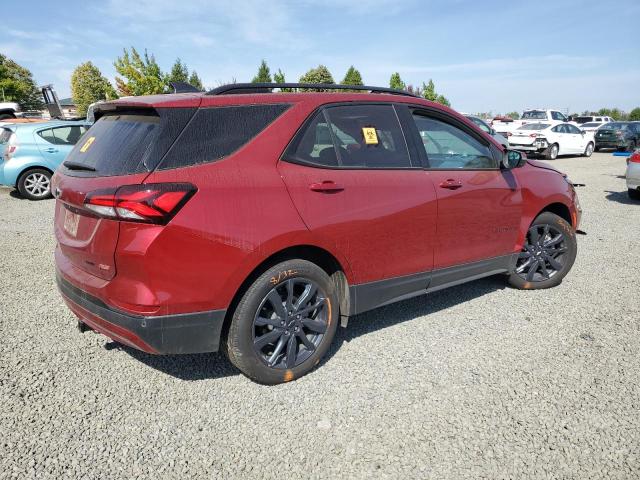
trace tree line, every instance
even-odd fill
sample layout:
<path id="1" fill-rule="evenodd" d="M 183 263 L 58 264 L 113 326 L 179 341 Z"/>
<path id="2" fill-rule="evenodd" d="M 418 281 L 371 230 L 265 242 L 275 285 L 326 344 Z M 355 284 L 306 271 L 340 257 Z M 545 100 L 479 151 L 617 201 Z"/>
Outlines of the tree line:
<path id="1" fill-rule="evenodd" d="M 190 71 L 187 65 L 178 57 L 169 72 L 163 72 L 153 54 L 149 54 L 146 50 L 141 54 L 132 46 L 129 52 L 125 47 L 122 55 L 115 60 L 114 66 L 118 75 L 115 79 L 115 88 L 111 83 L 91 61 L 83 63 L 74 69 L 71 79 L 71 94 L 80 115 L 84 115 L 89 105 L 100 100 L 109 100 L 124 96 L 166 93 L 171 91 L 170 82 L 186 82 L 201 90 L 206 89 L 195 69 Z M 10 101 L 17 102 L 23 110 L 40 110 L 44 107 L 40 90 L 36 84 L 30 71 L 4 55 L 0 53 L 0 101 Z M 406 91 L 429 100 L 450 106 L 449 100 L 443 95 L 437 92 L 432 79 L 417 86 L 405 83 L 397 71 L 390 76 L 389 87 Z M 320 65 L 309 70 L 298 79 L 300 83 L 336 84 L 332 74 L 326 66 Z M 615 108 L 602 108 L 596 112 L 584 111 L 581 115 L 594 115 L 609 116 L 616 120 L 640 121 L 640 106 L 628 112 Z M 285 73 L 279 68 L 273 75 L 266 61 L 262 59 L 252 83 L 286 83 Z M 361 74 L 352 64 L 339 83 L 345 85 L 365 85 Z M 519 118 L 519 112 L 510 112 L 506 115 L 515 119 Z"/>

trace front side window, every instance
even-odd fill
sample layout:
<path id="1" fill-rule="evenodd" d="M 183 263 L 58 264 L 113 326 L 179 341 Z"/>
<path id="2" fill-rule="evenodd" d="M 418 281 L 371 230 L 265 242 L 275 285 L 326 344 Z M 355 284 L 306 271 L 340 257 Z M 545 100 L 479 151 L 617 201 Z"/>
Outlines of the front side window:
<path id="1" fill-rule="evenodd" d="M 293 142 L 284 156 L 293 161 L 332 168 L 363 168 L 368 169 L 387 168 L 408 168 L 412 166 L 404 136 L 393 105 L 354 105 L 329 107 L 317 113 L 301 135 Z"/>
<path id="2" fill-rule="evenodd" d="M 428 159 L 430 168 L 441 169 L 495 169 L 497 165 L 491 153 L 489 148 L 461 129 L 437 119 L 415 113 L 413 117 Z"/>

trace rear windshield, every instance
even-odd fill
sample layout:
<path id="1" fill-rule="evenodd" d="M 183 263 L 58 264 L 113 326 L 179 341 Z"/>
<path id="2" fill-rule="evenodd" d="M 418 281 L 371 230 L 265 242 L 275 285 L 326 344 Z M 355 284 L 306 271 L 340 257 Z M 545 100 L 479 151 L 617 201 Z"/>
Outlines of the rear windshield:
<path id="1" fill-rule="evenodd" d="M 615 122 L 605 123 L 601 128 L 600 126 L 600 130 L 624 130 L 628 128 L 629 124 L 625 123 Z"/>
<path id="2" fill-rule="evenodd" d="M 602 125 L 603 124 L 595 122 L 592 122 L 588 123 L 584 123 L 583 122 L 582 127 L 598 127 Z"/>
<path id="3" fill-rule="evenodd" d="M 593 122 L 594 118 L 595 117 L 589 116 L 578 116 L 580 117 L 576 117 L 574 121 L 579 124 L 583 124 L 589 122 Z"/>
<path id="4" fill-rule="evenodd" d="M 533 110 L 535 111 L 530 111 L 524 112 L 521 118 L 526 120 L 527 119 L 540 119 L 545 120 L 547 119 L 547 115 L 545 111 L 537 111 Z"/>
<path id="5" fill-rule="evenodd" d="M 519 130 L 541 130 L 545 129 L 550 126 L 549 124 L 535 123 L 531 124 L 527 124 L 522 126 L 517 129 Z"/>
<path id="6" fill-rule="evenodd" d="M 6 128 L 1 128 L 0 131 L 0 144 L 4 144 L 8 142 L 13 132 L 10 129 Z"/>

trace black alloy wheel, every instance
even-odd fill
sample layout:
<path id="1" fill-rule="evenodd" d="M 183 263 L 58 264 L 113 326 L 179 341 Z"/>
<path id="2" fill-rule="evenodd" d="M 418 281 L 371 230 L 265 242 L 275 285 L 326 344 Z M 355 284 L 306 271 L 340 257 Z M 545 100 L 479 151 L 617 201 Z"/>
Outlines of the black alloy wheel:
<path id="1" fill-rule="evenodd" d="M 509 283 L 516 288 L 525 289 L 540 289 L 553 287 L 558 285 L 572 268 L 577 252 L 577 243 L 575 230 L 568 222 L 559 216 L 550 212 L 544 212 L 535 219 L 527 232 L 521 252 L 517 256 L 514 269 L 509 277 Z"/>
<path id="2" fill-rule="evenodd" d="M 566 242 L 564 233 L 555 227 L 550 225 L 534 225 L 529 229 L 526 242 L 523 247 L 523 251 L 519 254 L 518 261 L 516 265 L 516 271 L 522 278 L 528 282 L 537 282 L 547 280 L 551 278 L 563 269 L 567 250 Z"/>
<path id="3" fill-rule="evenodd" d="M 253 321 L 253 345 L 256 353 L 268 367 L 279 369 L 291 369 L 299 365 L 309 358 L 320 344 L 328 328 L 328 304 L 326 295 L 318 285 L 310 279 L 298 277 L 289 279 L 271 289 L 261 302 Z"/>

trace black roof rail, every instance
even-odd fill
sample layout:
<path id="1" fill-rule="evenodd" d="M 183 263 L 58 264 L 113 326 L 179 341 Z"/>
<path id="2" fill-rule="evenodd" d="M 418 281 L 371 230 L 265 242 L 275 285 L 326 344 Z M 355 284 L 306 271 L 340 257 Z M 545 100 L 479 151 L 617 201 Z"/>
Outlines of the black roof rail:
<path id="1" fill-rule="evenodd" d="M 331 84 L 303 83 L 236 83 L 221 86 L 207 92 L 206 95 L 244 94 L 251 93 L 272 93 L 272 89 L 281 89 L 285 88 L 290 89 L 315 90 L 349 90 L 366 91 L 372 93 L 381 93 L 408 96 L 420 98 L 413 94 L 406 91 L 382 87 L 355 85 Z"/>
<path id="2" fill-rule="evenodd" d="M 171 93 L 197 93 L 202 92 L 197 88 L 189 83 L 183 82 L 169 82 L 169 85 L 175 90 Z"/>

